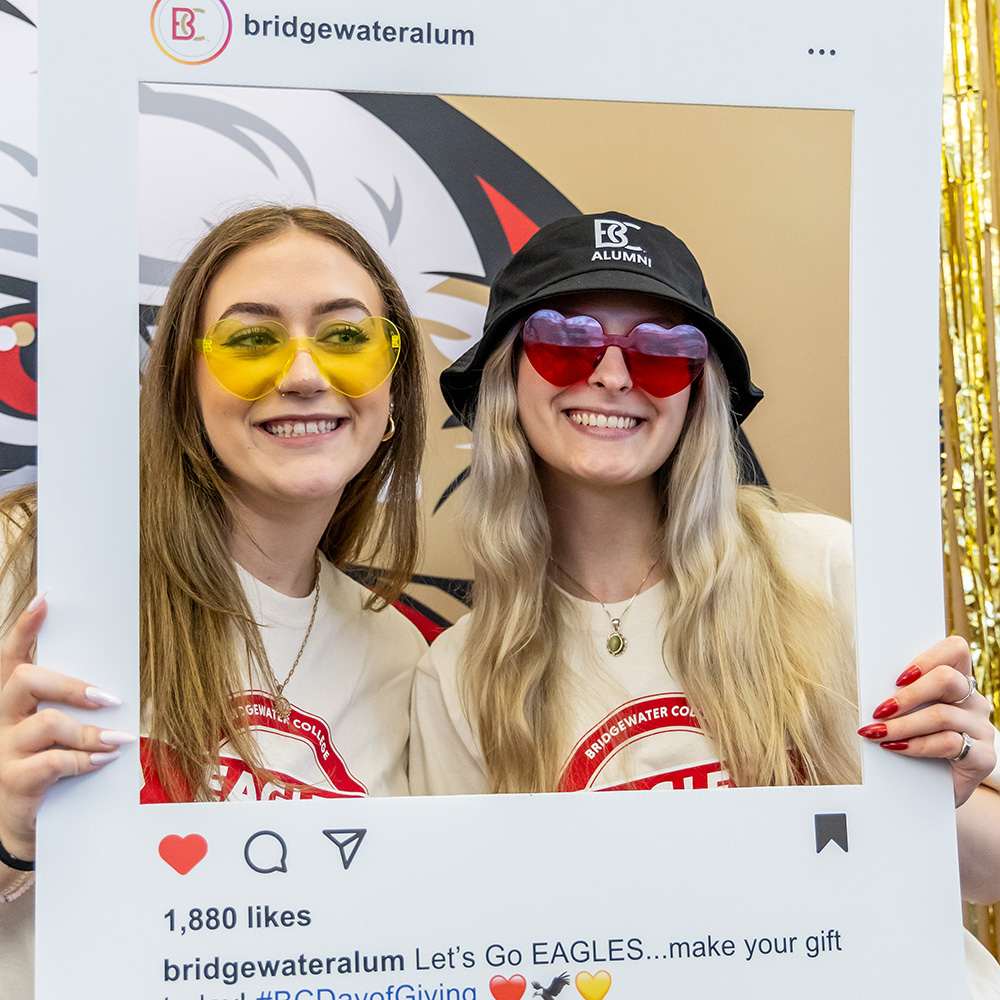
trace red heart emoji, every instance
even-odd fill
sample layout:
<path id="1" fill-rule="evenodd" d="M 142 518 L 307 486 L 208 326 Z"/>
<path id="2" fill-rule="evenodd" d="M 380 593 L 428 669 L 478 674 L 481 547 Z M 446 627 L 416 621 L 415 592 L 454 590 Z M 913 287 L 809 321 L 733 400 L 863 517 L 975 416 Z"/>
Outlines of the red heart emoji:
<path id="1" fill-rule="evenodd" d="M 159 855 L 170 866 L 181 875 L 185 875 L 193 869 L 207 854 L 207 842 L 203 836 L 196 834 L 192 834 L 185 837 L 177 835 L 169 835 L 163 838 L 159 845 Z"/>
<path id="2" fill-rule="evenodd" d="M 489 987 L 494 1000 L 521 1000 L 526 988 L 526 979 L 520 975 L 515 975 L 508 979 L 501 975 L 496 975 L 490 980 Z"/>

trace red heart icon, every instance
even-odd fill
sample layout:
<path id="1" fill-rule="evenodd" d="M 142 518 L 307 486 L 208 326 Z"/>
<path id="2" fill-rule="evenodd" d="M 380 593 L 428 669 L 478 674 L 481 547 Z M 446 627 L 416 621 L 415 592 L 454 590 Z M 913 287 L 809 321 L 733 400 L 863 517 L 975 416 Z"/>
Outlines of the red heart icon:
<path id="1" fill-rule="evenodd" d="M 489 987 L 494 1000 L 521 1000 L 526 988 L 526 979 L 520 975 L 515 975 L 508 979 L 501 975 L 496 975 L 490 980 Z"/>
<path id="2" fill-rule="evenodd" d="M 177 835 L 169 835 L 163 838 L 159 845 L 159 855 L 170 866 L 181 875 L 185 875 L 193 869 L 207 854 L 207 842 L 203 836 L 196 834 L 191 834 L 185 837 Z"/>

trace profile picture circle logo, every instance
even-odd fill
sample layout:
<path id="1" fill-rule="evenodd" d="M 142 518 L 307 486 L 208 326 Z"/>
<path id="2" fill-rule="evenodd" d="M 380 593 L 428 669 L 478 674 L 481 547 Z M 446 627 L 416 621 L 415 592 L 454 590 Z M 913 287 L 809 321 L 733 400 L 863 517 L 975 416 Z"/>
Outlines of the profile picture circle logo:
<path id="1" fill-rule="evenodd" d="M 232 18 L 226 3 L 218 0 L 156 0 L 151 13 L 150 28 L 156 44 L 165 55 L 177 62 L 189 65 L 199 65 L 215 59 L 228 46 L 232 33 Z"/>

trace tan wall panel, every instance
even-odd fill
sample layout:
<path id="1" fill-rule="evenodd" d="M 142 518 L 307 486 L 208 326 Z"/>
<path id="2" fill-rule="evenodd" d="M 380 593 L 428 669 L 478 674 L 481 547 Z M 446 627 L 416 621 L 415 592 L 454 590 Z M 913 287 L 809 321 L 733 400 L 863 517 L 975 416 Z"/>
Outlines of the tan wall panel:
<path id="1" fill-rule="evenodd" d="M 448 101 L 524 158 L 585 213 L 614 209 L 664 224 L 687 242 L 704 270 L 717 313 L 741 337 L 750 357 L 754 380 L 767 394 L 744 427 L 773 486 L 843 518 L 850 518 L 848 380 L 849 237 L 852 117 L 849 112 L 661 105 L 587 101 L 465 97 L 447 97 Z"/>

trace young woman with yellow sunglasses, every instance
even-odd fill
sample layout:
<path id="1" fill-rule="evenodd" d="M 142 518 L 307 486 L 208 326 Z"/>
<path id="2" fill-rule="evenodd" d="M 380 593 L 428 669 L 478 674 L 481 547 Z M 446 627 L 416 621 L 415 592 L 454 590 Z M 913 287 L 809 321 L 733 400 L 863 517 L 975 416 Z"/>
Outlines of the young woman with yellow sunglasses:
<path id="1" fill-rule="evenodd" d="M 423 364 L 416 326 L 394 278 L 365 240 L 349 225 L 319 209 L 264 206 L 228 218 L 202 239 L 178 271 L 162 308 L 143 375 L 140 405 L 140 661 L 143 708 L 143 802 L 405 794 L 409 698 L 412 670 L 426 645 L 415 628 L 390 605 L 412 573 L 417 547 L 416 489 L 424 435 Z M 5 941 L 29 935 L 32 901 L 25 889 L 34 857 L 35 812 L 55 780 L 105 767 L 133 736 L 88 725 L 83 710 L 119 704 L 113 695 L 30 662 L 33 642 L 47 612 L 44 598 L 34 598 L 34 497 L 23 490 L 3 500 L 4 674 L 0 698 L 0 891 Z M 341 570 L 366 558 L 381 569 L 369 591 Z M 4 983 L 17 995 L 15 984 L 30 973 L 5 969 Z M 50 701 L 73 711 L 37 708 Z"/>

